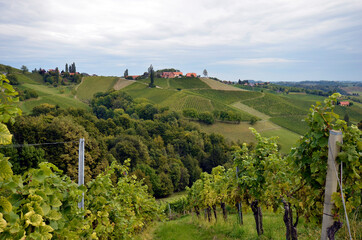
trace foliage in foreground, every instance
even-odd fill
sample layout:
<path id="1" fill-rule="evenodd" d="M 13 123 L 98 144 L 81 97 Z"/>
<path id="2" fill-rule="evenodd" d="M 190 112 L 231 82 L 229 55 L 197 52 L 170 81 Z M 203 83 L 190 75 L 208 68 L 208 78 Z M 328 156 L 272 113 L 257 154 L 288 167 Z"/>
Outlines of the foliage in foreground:
<path id="1" fill-rule="evenodd" d="M 79 186 L 73 182 L 51 163 L 41 163 L 39 169 L 32 169 L 22 176 L 13 174 L 9 163 L 5 157 L 0 162 L 1 171 L 0 178 L 0 239 L 70 239 L 75 238 L 98 239 L 131 239 L 133 235 L 140 232 L 148 223 L 162 218 L 162 213 L 154 198 L 147 193 L 147 186 L 142 185 L 142 182 L 136 180 L 135 176 L 128 175 L 128 166 L 112 164 L 110 168 L 85 186 Z M 78 204 L 81 200 L 83 192 L 85 196 L 85 209 L 79 209 Z"/>
<path id="2" fill-rule="evenodd" d="M 54 165 L 50 163 L 40 163 L 38 169 L 31 168 L 22 175 L 13 174 L 12 166 L 8 158 L 0 153 L 0 239 L 74 239 L 78 238 L 87 239 L 131 239 L 133 235 L 140 232 L 150 222 L 162 218 L 162 213 L 156 201 L 147 191 L 147 187 L 133 175 L 128 174 L 130 161 L 126 160 L 124 165 L 119 165 L 114 161 L 108 169 L 99 175 L 85 186 L 79 186 Z M 0 145 L 10 144 L 12 136 L 4 123 L 12 121 L 19 112 L 19 109 L 10 104 L 18 100 L 13 97 L 17 94 L 3 75 L 0 82 L 1 91 L 0 108 Z M 78 204 L 81 200 L 85 196 L 85 209 L 79 209 Z"/>

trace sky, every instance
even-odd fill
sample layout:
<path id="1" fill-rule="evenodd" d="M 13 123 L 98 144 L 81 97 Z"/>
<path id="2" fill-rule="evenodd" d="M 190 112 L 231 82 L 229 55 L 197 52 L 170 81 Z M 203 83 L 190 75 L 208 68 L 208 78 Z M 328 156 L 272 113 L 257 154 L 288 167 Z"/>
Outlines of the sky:
<path id="1" fill-rule="evenodd" d="M 209 75 L 224 80 L 234 81 L 248 79 L 267 81 L 338 80 L 362 81 L 362 0 L 356 0 L 151 0 L 26 0 L 0 0 L 0 63 L 18 68 L 25 64 L 29 69 L 40 68 L 51 69 L 57 67 L 64 69 L 66 63 L 76 62 L 78 72 L 110 76 L 121 76 L 127 68 L 130 76 L 142 74 L 152 64 L 154 69 L 175 68 L 185 73 L 192 72 L 202 75 L 203 70 L 207 69 Z"/>

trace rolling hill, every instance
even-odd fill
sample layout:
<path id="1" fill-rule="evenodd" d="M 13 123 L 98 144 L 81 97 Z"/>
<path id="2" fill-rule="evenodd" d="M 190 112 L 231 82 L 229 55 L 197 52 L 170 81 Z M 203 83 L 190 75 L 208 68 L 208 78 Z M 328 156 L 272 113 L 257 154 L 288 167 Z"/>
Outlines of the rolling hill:
<path id="1" fill-rule="evenodd" d="M 253 127 L 264 136 L 270 136 L 275 135 L 279 136 L 283 151 L 287 151 L 307 129 L 307 125 L 303 120 L 306 116 L 311 105 L 318 101 L 323 101 L 325 97 L 307 94 L 278 94 L 266 92 L 244 90 L 207 78 L 183 78 L 165 79 L 159 78 L 155 79 L 156 88 L 148 88 L 149 79 L 135 80 L 128 80 L 117 77 L 107 77 L 101 76 L 93 77 L 84 77 L 80 84 L 54 87 L 43 83 L 42 76 L 36 73 L 23 73 L 19 70 L 14 68 L 11 72 L 16 75 L 20 84 L 16 86 L 19 90 L 31 89 L 36 91 L 40 97 L 20 102 L 19 106 L 26 113 L 30 112 L 33 107 L 43 103 L 47 103 L 64 107 L 75 107 L 85 109 L 90 109 L 88 103 L 96 92 L 105 92 L 112 89 L 126 92 L 134 98 L 144 98 L 155 104 L 177 111 L 181 111 L 188 108 L 193 108 L 200 112 L 218 110 L 231 111 L 241 115 L 242 120 L 241 124 L 234 124 L 218 122 L 212 125 L 200 124 L 201 129 L 209 133 L 213 132 L 221 134 L 232 141 L 250 142 L 254 139 L 248 127 Z M 352 122 L 357 123 L 362 119 L 362 104 L 357 103 L 348 108 L 337 106 L 336 111 L 342 118 L 347 114 Z M 252 126 L 248 123 L 255 116 L 259 121 Z M 8 70 L 8 66 L 0 65 L 2 71 Z"/>

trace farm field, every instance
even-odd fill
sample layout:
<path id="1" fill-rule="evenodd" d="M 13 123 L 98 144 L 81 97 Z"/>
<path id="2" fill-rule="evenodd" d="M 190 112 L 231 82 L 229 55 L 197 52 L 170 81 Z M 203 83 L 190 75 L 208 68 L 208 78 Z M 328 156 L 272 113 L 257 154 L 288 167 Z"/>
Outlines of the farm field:
<path id="1" fill-rule="evenodd" d="M 109 77 L 97 76 L 94 76 L 90 77 L 85 77 L 83 78 L 81 83 L 77 86 L 76 97 L 81 100 L 91 100 L 94 94 L 98 92 L 105 92 L 113 88 L 114 86 L 117 82 L 119 78 L 117 77 Z"/>

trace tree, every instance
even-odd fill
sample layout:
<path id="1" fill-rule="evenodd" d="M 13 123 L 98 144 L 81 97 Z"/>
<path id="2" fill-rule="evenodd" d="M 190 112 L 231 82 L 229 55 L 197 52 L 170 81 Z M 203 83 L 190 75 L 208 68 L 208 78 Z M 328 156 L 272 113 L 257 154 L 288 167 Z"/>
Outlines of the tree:
<path id="1" fill-rule="evenodd" d="M 68 73 L 69 71 L 68 64 L 66 62 L 65 68 L 65 72 Z"/>
<path id="2" fill-rule="evenodd" d="M 24 73 L 28 72 L 28 68 L 24 65 L 22 65 L 21 69 L 23 73 Z"/>
<path id="3" fill-rule="evenodd" d="M 249 123 L 251 124 L 249 125 L 254 125 L 257 121 L 258 119 L 254 116 L 252 117 L 251 118 Z"/>
<path id="4" fill-rule="evenodd" d="M 124 73 L 124 78 L 127 78 L 128 76 L 128 69 L 126 69 Z"/>
<path id="5" fill-rule="evenodd" d="M 344 120 L 347 124 L 349 127 L 351 125 L 350 122 L 349 116 L 347 112 L 344 117 Z"/>
<path id="6" fill-rule="evenodd" d="M 72 64 L 72 72 L 75 73 L 76 73 L 76 67 L 74 61 Z"/>
<path id="7" fill-rule="evenodd" d="M 204 69 L 203 72 L 204 77 L 207 77 L 208 75 L 208 73 L 206 69 Z"/>
<path id="8" fill-rule="evenodd" d="M 155 87 L 154 80 L 154 70 L 152 65 L 152 63 L 148 69 L 148 72 L 150 76 L 150 82 L 149 86 L 150 88 L 154 88 Z"/>

